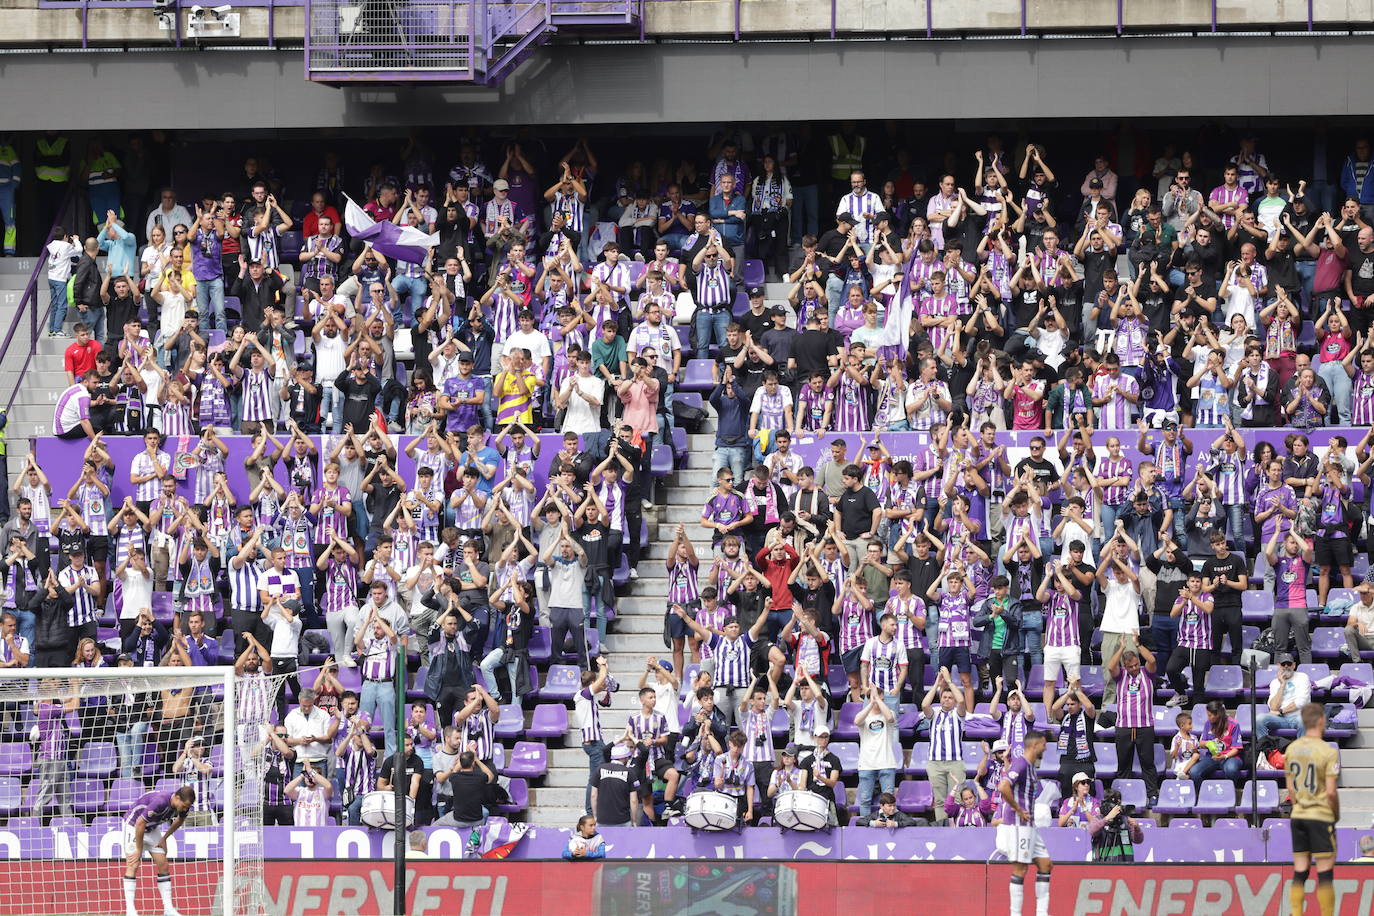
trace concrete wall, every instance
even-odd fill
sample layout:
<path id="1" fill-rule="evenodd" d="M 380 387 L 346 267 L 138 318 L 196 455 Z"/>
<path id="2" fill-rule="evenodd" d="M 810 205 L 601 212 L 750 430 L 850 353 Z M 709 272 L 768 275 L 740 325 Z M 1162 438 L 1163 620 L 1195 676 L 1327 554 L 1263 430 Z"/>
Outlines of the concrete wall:
<path id="1" fill-rule="evenodd" d="M 1229 38 L 1222 41 L 1126 39 L 1118 40 L 726 44 L 551 47 L 537 54 L 500 88 L 390 86 L 338 89 L 304 82 L 299 52 L 175 52 L 0 55 L 0 78 L 6 88 L 3 120 L 5 130 L 154 128 L 209 129 L 252 125 L 264 129 L 441 123 L 588 124 L 810 119 L 831 117 L 1016 119 L 1094 117 L 1183 117 L 1368 116 L 1368 43 L 1358 39 Z"/>

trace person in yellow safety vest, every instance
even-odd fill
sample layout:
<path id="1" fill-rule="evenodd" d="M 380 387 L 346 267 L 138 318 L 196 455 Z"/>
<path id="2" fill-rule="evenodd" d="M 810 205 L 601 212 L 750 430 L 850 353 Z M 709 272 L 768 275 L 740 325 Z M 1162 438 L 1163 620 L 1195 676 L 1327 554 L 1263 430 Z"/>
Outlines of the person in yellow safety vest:
<path id="1" fill-rule="evenodd" d="M 34 234 L 42 236 L 54 222 L 61 222 L 66 226 L 65 215 L 56 212 L 64 200 L 70 186 L 70 168 L 71 150 L 67 138 L 50 129 L 35 142 L 35 188 L 37 192 L 37 210 L 32 221 Z"/>
<path id="2" fill-rule="evenodd" d="M 4 224 L 3 239 L 4 255 L 15 255 L 17 243 L 16 200 L 22 173 L 20 161 L 14 146 L 6 142 L 0 142 L 0 220 Z"/>
<path id="3" fill-rule="evenodd" d="M 99 225 L 105 222 L 107 211 L 113 211 L 122 222 L 123 215 L 119 181 L 121 166 L 117 158 L 106 150 L 98 138 L 88 142 L 86 167 L 89 201 L 94 223 Z"/>
<path id="4" fill-rule="evenodd" d="M 830 185 L 830 197 L 836 200 L 849 191 L 850 174 L 854 171 L 863 169 L 863 161 L 866 149 L 866 138 L 857 133 L 857 124 L 852 121 L 845 121 L 841 123 L 839 132 L 829 135 L 828 140 L 831 154 Z"/>

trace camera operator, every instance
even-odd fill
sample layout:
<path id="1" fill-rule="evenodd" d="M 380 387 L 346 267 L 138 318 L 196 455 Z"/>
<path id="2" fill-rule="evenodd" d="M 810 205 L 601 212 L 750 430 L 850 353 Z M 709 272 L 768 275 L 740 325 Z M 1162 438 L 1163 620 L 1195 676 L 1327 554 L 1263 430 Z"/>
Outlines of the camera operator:
<path id="1" fill-rule="evenodd" d="M 1134 806 L 1123 805 L 1120 792 L 1114 789 L 1105 791 L 1101 807 L 1106 812 L 1102 817 L 1090 819 L 1089 827 L 1091 838 L 1093 862 L 1134 862 L 1134 845 L 1143 841 L 1143 831 L 1138 821 L 1133 818 Z"/>

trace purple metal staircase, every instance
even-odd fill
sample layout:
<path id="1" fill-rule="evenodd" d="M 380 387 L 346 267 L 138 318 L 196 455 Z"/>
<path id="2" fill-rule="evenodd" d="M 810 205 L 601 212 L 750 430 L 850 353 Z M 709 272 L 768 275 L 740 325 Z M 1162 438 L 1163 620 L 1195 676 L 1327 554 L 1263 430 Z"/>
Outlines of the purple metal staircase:
<path id="1" fill-rule="evenodd" d="M 640 0 L 341 0 L 306 0 L 305 63 L 306 77 L 312 81 L 335 83 L 432 81 L 496 85 L 560 30 L 604 33 L 622 30 L 639 25 Z"/>

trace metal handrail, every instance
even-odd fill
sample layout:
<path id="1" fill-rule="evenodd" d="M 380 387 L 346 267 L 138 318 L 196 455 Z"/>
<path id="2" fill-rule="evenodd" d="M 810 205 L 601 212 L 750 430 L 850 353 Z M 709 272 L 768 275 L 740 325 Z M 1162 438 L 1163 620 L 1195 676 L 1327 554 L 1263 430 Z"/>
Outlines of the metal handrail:
<path id="1" fill-rule="evenodd" d="M 37 309 L 37 289 L 39 277 L 46 272 L 46 258 L 44 253 L 48 244 L 56 238 L 55 232 L 76 197 L 75 187 L 71 185 L 48 230 L 40 251 L 9 328 L 0 346 L 0 362 L 5 362 L 10 348 L 27 308 L 31 305 L 29 344 L 26 355 L 16 380 L 15 386 L 6 403 L 6 415 L 11 410 L 19 392 L 23 386 L 26 375 L 36 351 L 40 330 L 51 311 L 51 299 L 40 316 Z"/>

